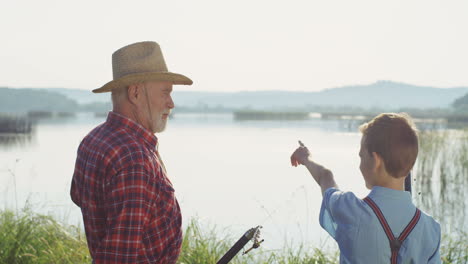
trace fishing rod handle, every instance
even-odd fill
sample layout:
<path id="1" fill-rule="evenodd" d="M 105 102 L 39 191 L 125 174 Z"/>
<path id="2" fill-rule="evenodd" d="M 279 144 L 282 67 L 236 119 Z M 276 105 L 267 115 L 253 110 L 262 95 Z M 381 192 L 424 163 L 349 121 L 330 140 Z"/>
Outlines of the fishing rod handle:
<path id="1" fill-rule="evenodd" d="M 258 231 L 261 227 L 262 226 L 257 226 L 257 227 L 249 229 L 231 248 L 217 263 L 218 264 L 225 264 L 229 262 L 249 241 L 253 239 L 255 235 L 258 235 Z"/>
<path id="2" fill-rule="evenodd" d="M 229 262 L 250 240 L 251 239 L 247 237 L 245 233 L 229 250 L 217 263 L 218 264 L 225 264 L 229 263 Z"/>

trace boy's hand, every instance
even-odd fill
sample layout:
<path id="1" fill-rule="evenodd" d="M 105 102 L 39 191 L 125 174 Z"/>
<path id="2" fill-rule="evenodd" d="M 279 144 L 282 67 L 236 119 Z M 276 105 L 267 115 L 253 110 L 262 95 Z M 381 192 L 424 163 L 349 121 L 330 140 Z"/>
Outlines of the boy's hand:
<path id="1" fill-rule="evenodd" d="M 304 165 L 321 188 L 322 196 L 326 190 L 331 187 L 337 187 L 337 186 L 334 180 L 333 173 L 328 169 L 319 164 L 312 161 L 310 157 L 310 153 L 307 147 L 299 140 L 299 146 L 294 152 L 291 156 L 291 164 L 296 167 L 300 164 Z"/>
<path id="2" fill-rule="evenodd" d="M 309 160 L 310 154 L 310 153 L 307 147 L 300 141 L 299 142 L 300 147 L 297 148 L 291 156 L 291 165 L 295 167 L 296 167 L 301 164 L 303 165 Z"/>

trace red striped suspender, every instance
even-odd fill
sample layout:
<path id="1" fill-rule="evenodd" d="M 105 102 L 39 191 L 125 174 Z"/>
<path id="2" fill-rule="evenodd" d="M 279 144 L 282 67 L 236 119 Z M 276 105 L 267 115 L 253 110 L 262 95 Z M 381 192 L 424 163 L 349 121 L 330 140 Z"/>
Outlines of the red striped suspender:
<path id="1" fill-rule="evenodd" d="M 371 198 L 367 197 L 363 199 L 371 208 L 374 212 L 382 226 L 389 240 L 391 249 L 391 264 L 396 264 L 397 260 L 398 252 L 403 242 L 408 236 L 414 228 L 418 222 L 420 218 L 421 212 L 417 207 L 415 213 L 413 217 L 409 223 L 402 232 L 398 238 L 395 238 L 392 231 L 380 209 Z"/>

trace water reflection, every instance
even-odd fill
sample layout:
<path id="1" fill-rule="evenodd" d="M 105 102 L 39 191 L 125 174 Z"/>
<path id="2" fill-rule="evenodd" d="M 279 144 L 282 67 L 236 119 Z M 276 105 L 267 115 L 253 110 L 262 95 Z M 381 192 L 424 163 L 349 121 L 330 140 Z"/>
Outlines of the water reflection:
<path id="1" fill-rule="evenodd" d="M 43 124 L 62 124 L 74 122 L 77 117 L 77 113 L 67 112 L 44 112 L 36 111 L 34 112 L 28 112 L 28 117 L 34 125 Z"/>
<path id="2" fill-rule="evenodd" d="M 16 146 L 24 146 L 31 142 L 34 125 L 30 118 L 26 116 L 22 115 L 14 114 L 0 113 L 0 148 L 5 149 L 10 148 Z"/>
<path id="3" fill-rule="evenodd" d="M 32 143 L 36 135 L 36 131 L 40 125 L 49 125 L 53 124 L 57 125 L 61 125 L 75 122 L 76 117 L 76 113 L 62 112 L 32 111 L 25 114 L 0 113 L 0 149 L 9 149 L 17 147 L 27 147 Z"/>
<path id="4" fill-rule="evenodd" d="M 0 133 L 0 149 L 4 149 L 4 150 L 13 148 L 22 147 L 26 147 L 30 145 L 33 141 L 35 135 L 34 131 L 30 133 L 10 133 L 6 134 L 4 133 Z"/>
<path id="5" fill-rule="evenodd" d="M 30 119 L 28 117 L 19 115 L 7 114 L 0 113 L 0 134 L 9 133 L 30 133 L 32 129 L 32 123 Z"/>

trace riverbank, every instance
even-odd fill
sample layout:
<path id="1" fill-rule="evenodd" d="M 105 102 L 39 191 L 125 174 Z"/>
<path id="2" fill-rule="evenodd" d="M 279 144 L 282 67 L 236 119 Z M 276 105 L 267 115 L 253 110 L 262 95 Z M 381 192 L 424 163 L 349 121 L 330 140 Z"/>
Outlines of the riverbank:
<path id="1" fill-rule="evenodd" d="M 0 263 L 90 263 L 91 259 L 87 247 L 85 235 L 81 227 L 64 224 L 58 221 L 54 217 L 36 213 L 26 206 L 22 211 L 16 213 L 10 210 L 0 211 Z M 215 263 L 236 241 L 230 237 L 219 238 L 216 227 L 208 230 L 202 230 L 199 220 L 192 219 L 185 230 L 181 254 L 179 258 L 178 264 Z M 315 263 L 313 264 L 338 263 L 339 259 L 338 252 L 326 252 L 319 248 L 308 248 L 304 245 L 294 249 L 288 248 L 277 251 L 267 251 L 260 248 L 253 251 L 246 255 L 239 254 L 229 263 L 236 264 L 248 264 L 252 263 L 267 264 L 273 263 L 284 264 Z M 461 236 L 460 240 L 443 239 L 441 247 L 441 254 L 444 264 L 455 263 L 468 263 L 468 254 L 466 246 L 466 236 Z"/>
<path id="2" fill-rule="evenodd" d="M 88 251 L 85 234 L 81 227 L 61 223 L 52 216 L 39 214 L 26 207 L 20 212 L 16 213 L 10 210 L 0 211 L 0 263 L 90 263 L 91 259 Z M 234 244 L 235 240 L 229 237 L 219 238 L 215 228 L 207 231 L 202 229 L 198 220 L 192 219 L 184 232 L 184 238 L 178 263 L 182 264 L 203 263 L 216 263 L 230 248 Z M 241 251 L 230 263 L 234 264 L 255 263 L 336 263 L 338 255 L 326 253 L 319 249 L 307 250 L 303 246 L 296 250 L 288 249 L 281 251 L 265 251 L 259 248 L 243 256 Z"/>

